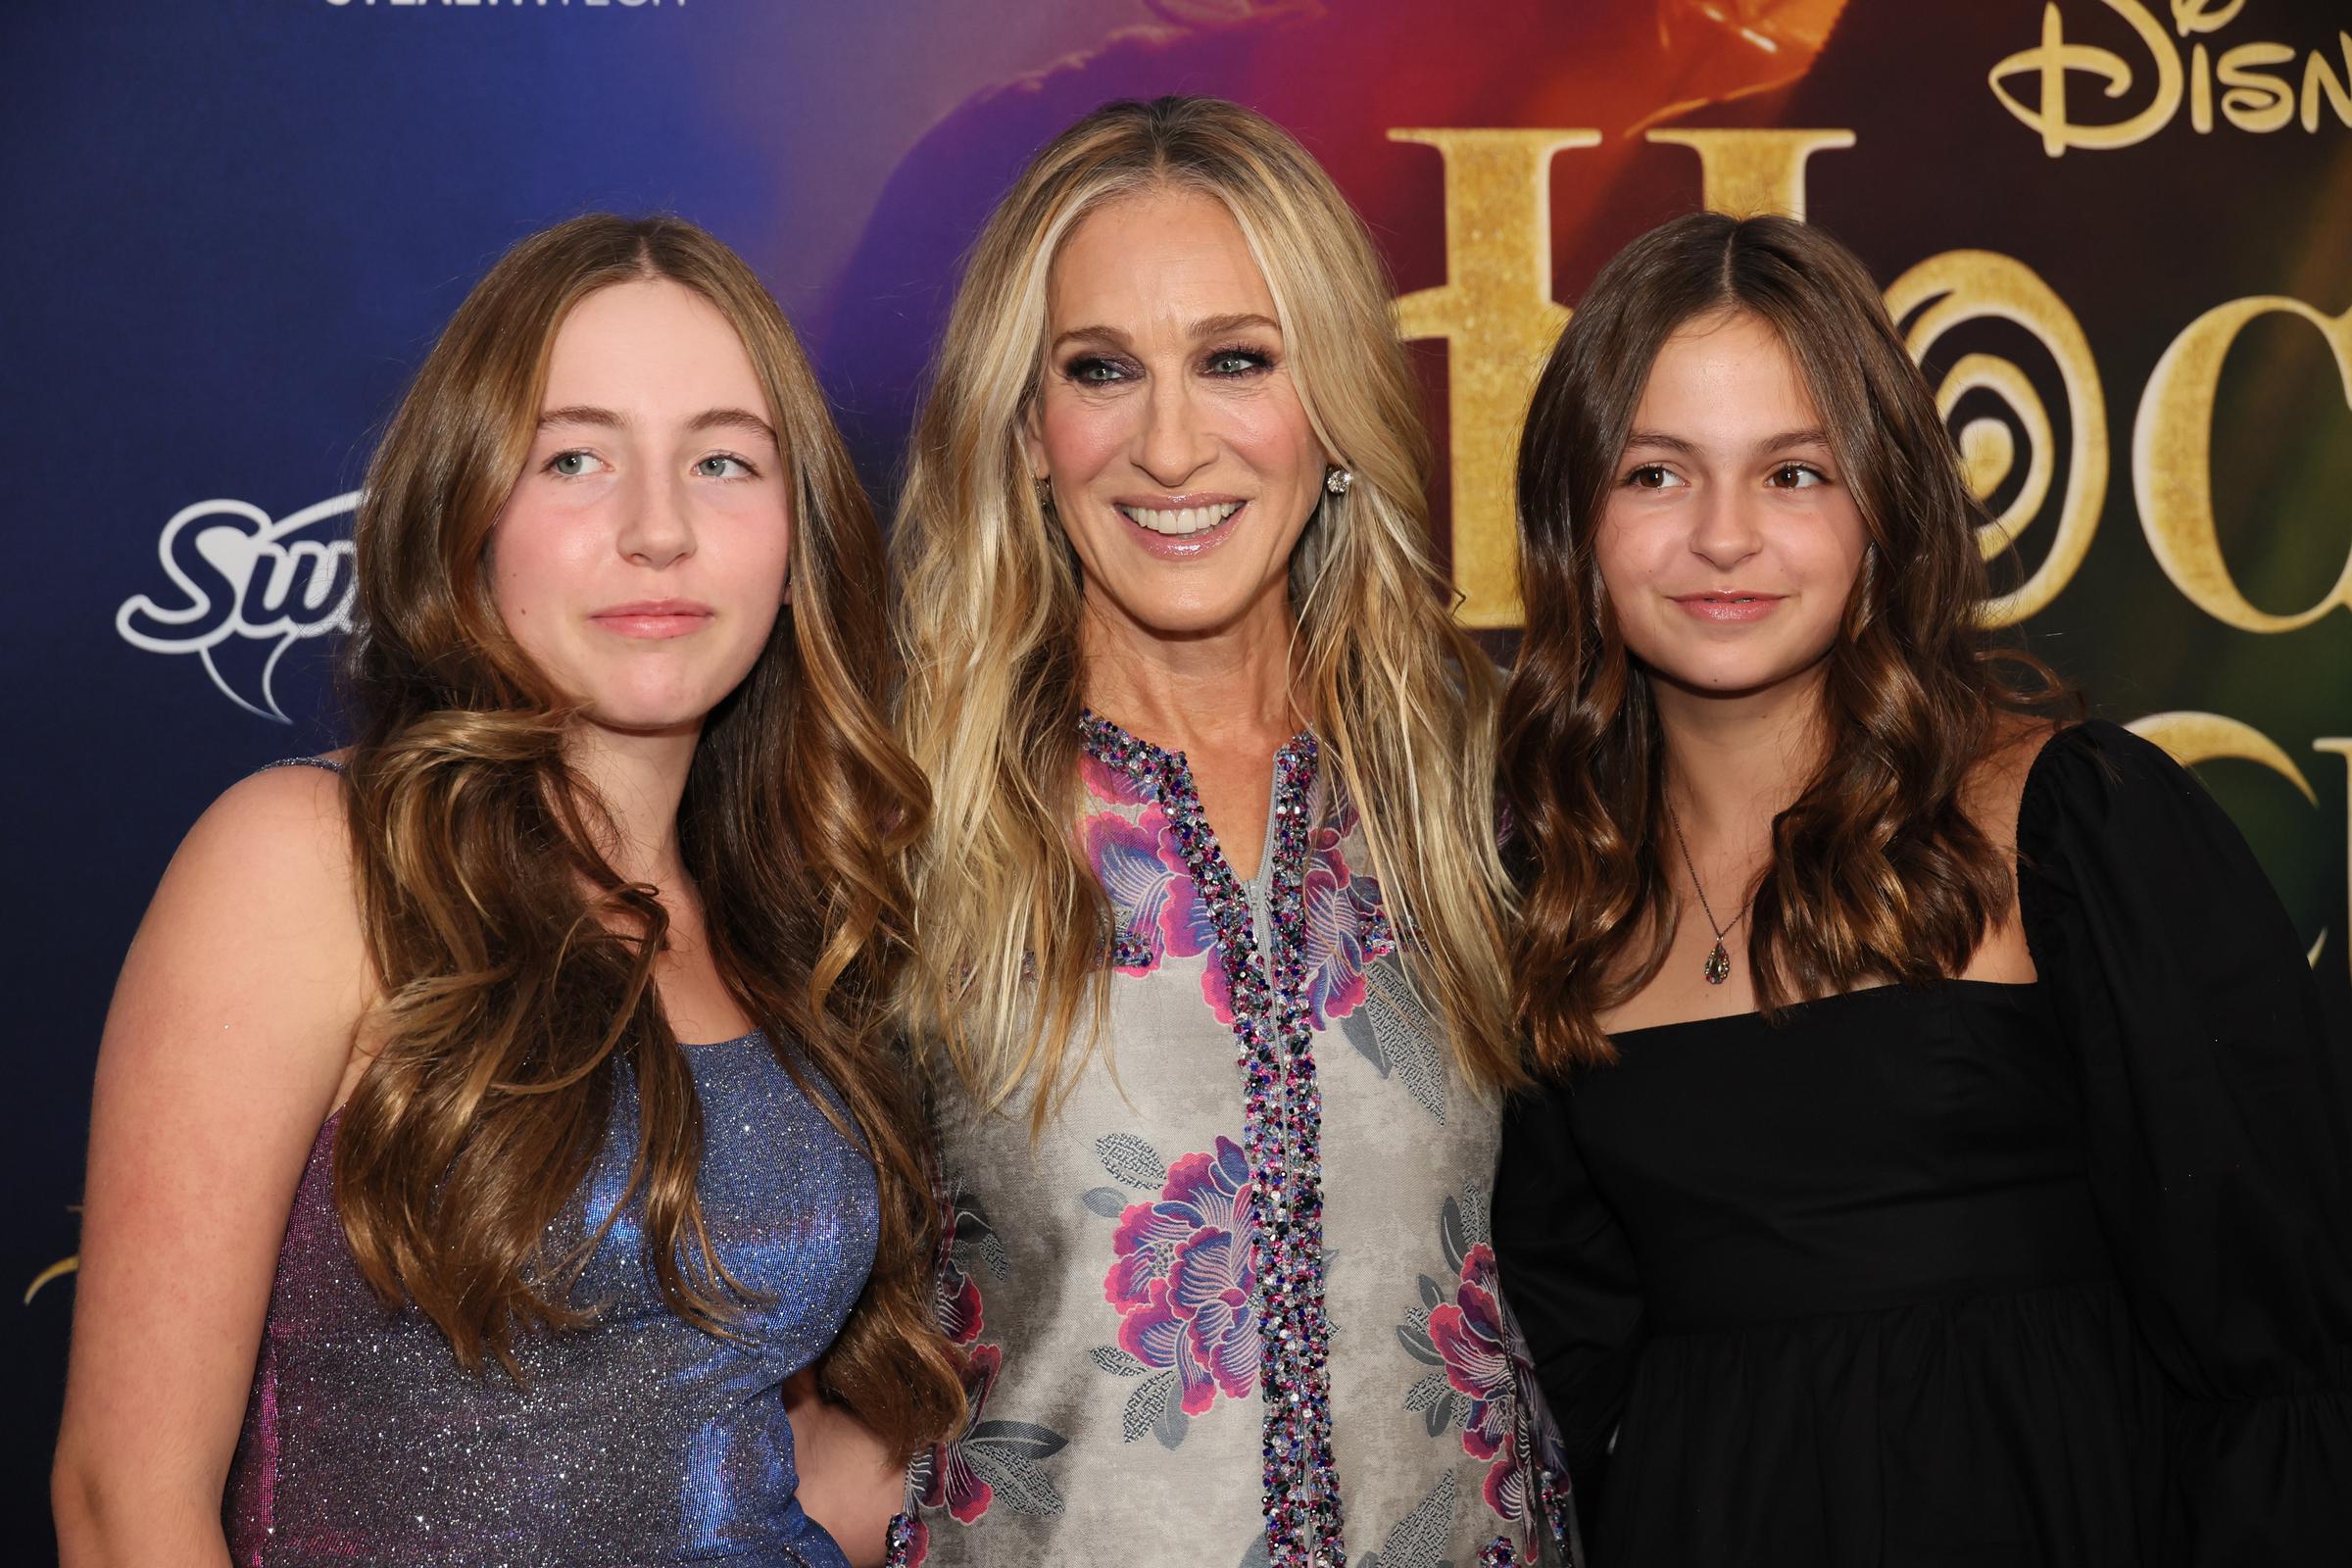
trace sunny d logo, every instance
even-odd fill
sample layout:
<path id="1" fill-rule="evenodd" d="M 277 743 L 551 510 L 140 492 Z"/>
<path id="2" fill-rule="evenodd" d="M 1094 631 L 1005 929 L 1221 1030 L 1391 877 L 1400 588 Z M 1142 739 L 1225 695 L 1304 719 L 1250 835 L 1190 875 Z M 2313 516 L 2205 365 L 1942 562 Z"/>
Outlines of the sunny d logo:
<path id="1" fill-rule="evenodd" d="M 218 690 L 249 712 L 282 723 L 291 722 L 273 695 L 272 682 L 283 655 L 299 641 L 350 630 L 356 584 L 352 543 L 339 528 L 322 526 L 353 512 L 361 496 L 355 490 L 320 502 L 274 521 L 260 509 L 238 500 L 210 500 L 183 508 L 163 526 L 157 555 L 172 589 L 161 596 L 136 594 L 120 605 L 115 623 L 123 640 L 147 652 L 197 655 Z M 222 666 L 235 644 L 272 644 L 254 677 L 244 675 L 244 661 L 233 662 L 238 681 Z"/>

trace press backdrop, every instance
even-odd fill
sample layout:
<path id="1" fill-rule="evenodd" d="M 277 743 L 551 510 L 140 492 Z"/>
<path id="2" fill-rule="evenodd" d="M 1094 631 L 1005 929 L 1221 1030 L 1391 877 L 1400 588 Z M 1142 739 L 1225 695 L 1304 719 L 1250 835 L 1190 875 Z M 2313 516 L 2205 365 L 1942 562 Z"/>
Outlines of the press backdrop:
<path id="1" fill-rule="evenodd" d="M 2191 761 L 2244 828 L 2304 934 L 2341 1020 L 2348 1014 L 2346 772 L 2352 749 L 2352 19 L 2326 0 L 20 0 L 0 14 L 0 510 L 9 543 L 0 591 L 8 740 L 5 1092 L 0 1094 L 1 1541 L 48 1556 L 45 1477 L 62 1384 L 90 1071 L 115 969 L 172 846 L 212 796 L 263 760 L 335 745 L 341 730 L 323 675 L 350 600 L 349 509 L 370 443 L 438 327 L 499 251 L 529 230 L 587 209 L 679 211 L 743 250 L 806 332 L 871 486 L 886 499 L 922 368 L 977 220 L 1034 147 L 1108 98 L 1196 90 L 1242 99 L 1288 124 L 1330 168 L 1387 249 L 1447 459 L 1439 498 L 1467 617 L 1507 654 L 1515 615 L 1506 466 L 1531 364 L 1610 251 L 1692 204 L 1792 210 L 1835 230 L 1868 260 L 1938 383 L 1979 483 L 2000 513 L 2024 587 L 1999 607 L 2043 657 Z"/>

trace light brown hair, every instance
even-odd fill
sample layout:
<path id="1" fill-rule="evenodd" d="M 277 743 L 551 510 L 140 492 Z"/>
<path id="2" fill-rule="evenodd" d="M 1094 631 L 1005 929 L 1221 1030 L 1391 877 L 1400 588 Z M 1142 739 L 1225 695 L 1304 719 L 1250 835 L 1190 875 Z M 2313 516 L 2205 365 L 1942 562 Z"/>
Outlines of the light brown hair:
<path id="1" fill-rule="evenodd" d="M 1502 908 L 1509 895 L 1495 844 L 1493 791 L 1495 670 L 1451 619 L 1452 593 L 1431 556 L 1426 498 L 1432 461 L 1418 392 L 1392 318 L 1390 282 L 1362 223 L 1315 161 L 1271 121 L 1221 99 L 1174 97 L 1111 104 L 1081 120 L 1037 154 L 987 221 L 963 276 L 915 432 L 892 544 L 902 566 L 900 632 L 907 668 L 901 731 L 932 785 L 936 810 L 910 856 L 919 956 L 903 995 L 910 1033 L 947 1058 L 981 1104 L 994 1107 L 1028 1085 L 1032 1127 L 1042 1126 L 1100 1034 L 1107 903 L 1074 837 L 1079 786 L 1082 579 L 1073 548 L 1039 503 L 1019 439 L 1045 365 L 1049 271 L 1061 244 L 1086 216 L 1117 198 L 1165 187 L 1204 193 L 1232 213 L 1273 295 L 1293 382 L 1323 448 L 1355 476 L 1346 496 L 1325 498 L 1301 534 L 1290 566 L 1301 685 L 1335 783 L 1356 808 L 1390 914 L 1420 939 L 1407 945 L 1408 973 L 1435 1004 L 1470 1082 L 1505 1086 L 1522 1075 L 1505 1021 Z M 1077 1028 L 1091 998 L 1097 1029 Z"/>
<path id="2" fill-rule="evenodd" d="M 1665 756 L 1646 672 L 1628 652 L 1600 583 L 1595 539 L 1642 392 L 1659 350 L 1681 326 L 1726 312 L 1753 316 L 1774 330 L 1798 366 L 1865 525 L 1866 553 L 1824 669 L 1824 760 L 1798 799 L 1773 821 L 1773 858 L 1753 895 L 1747 944 L 1759 1004 L 1769 1017 L 1792 1002 L 1880 980 L 1916 984 L 1958 973 L 2013 899 L 2006 858 L 1963 808 L 1963 784 L 2002 736 L 2003 714 L 2049 706 L 2062 695 L 2046 667 L 1994 642 L 1981 616 L 1988 580 L 1978 532 L 1987 524 L 1929 389 L 1861 263 L 1823 231 L 1788 219 L 1698 213 L 1670 221 L 1630 244 L 1596 277 L 1544 367 L 1520 443 L 1517 487 L 1525 631 L 1502 710 L 1503 776 L 1524 901 L 1512 964 L 1515 1014 L 1542 1065 L 1553 1069 L 1615 1059 L 1596 1015 L 1638 994 L 1660 968 L 1674 933 L 1678 900 L 1657 841 L 1664 830 Z"/>
<path id="3" fill-rule="evenodd" d="M 696 1194 L 703 1126 L 690 1068 L 651 984 L 667 918 L 652 888 L 622 881 L 601 853 L 603 810 L 564 760 L 572 707 L 508 633 L 487 577 L 491 530 L 533 440 L 552 344 L 568 311 L 594 290 L 640 278 L 665 278 L 696 291 L 735 326 L 762 387 L 789 479 L 792 597 L 751 672 L 705 721 L 679 810 L 678 833 L 720 977 L 798 1080 L 790 1039 L 838 1093 L 879 1181 L 882 1231 L 871 1279 L 822 1369 L 827 1383 L 901 1451 L 934 1440 L 961 1410 L 956 1368 L 931 1323 L 929 1272 L 936 1226 L 907 1083 L 882 1041 L 882 1003 L 903 955 L 906 903 L 894 857 L 922 820 L 925 792 L 882 717 L 888 672 L 882 543 L 808 365 L 782 314 L 747 265 L 708 233 L 682 220 L 590 215 L 531 236 L 511 249 L 466 299 L 419 370 L 373 459 L 356 524 L 360 614 L 346 676 L 365 722 L 345 775 L 366 934 L 385 999 L 369 1032 L 381 1045 L 351 1097 L 335 1140 L 336 1202 L 361 1270 L 388 1300 L 411 1300 L 442 1330 L 461 1364 L 514 1368 L 517 1336 L 582 1323 L 565 1291 L 602 1231 L 562 1258 L 545 1255 L 547 1226 L 568 1208 L 602 1147 L 622 1072 L 640 1106 L 629 1192 L 643 1205 L 646 1259 L 667 1303 L 690 1323 L 724 1336 L 748 1297 L 718 1262 Z"/>

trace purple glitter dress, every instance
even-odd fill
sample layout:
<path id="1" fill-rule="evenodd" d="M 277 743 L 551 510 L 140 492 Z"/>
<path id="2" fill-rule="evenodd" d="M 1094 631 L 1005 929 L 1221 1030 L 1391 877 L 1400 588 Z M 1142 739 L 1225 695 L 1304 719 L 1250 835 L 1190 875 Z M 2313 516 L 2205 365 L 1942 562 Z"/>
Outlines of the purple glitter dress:
<path id="1" fill-rule="evenodd" d="M 714 1561 L 747 1568 L 847 1568 L 838 1545 L 797 1503 L 794 1448 L 780 1385 L 829 1346 L 864 1285 L 877 1238 L 877 1200 L 871 1167 L 796 1086 L 762 1034 L 689 1050 L 706 1127 L 699 1195 L 718 1253 L 735 1278 L 764 1297 L 737 1322 L 746 1339 L 733 1345 L 685 1324 L 667 1308 L 643 1266 L 640 1215 L 625 1210 L 588 1265 L 573 1298 L 603 1305 L 588 1329 L 531 1340 L 520 1350 L 526 1385 L 462 1372 L 440 1334 L 416 1312 L 387 1312 L 358 1274 L 332 1201 L 333 1118 L 320 1131 L 298 1188 L 272 1289 L 253 1391 L 224 1503 L 227 1540 L 237 1568 L 389 1565 L 411 1568 L 641 1568 Z M 585 1185 L 585 1212 L 602 1217 L 618 1201 L 635 1134 L 635 1102 L 624 1078 L 605 1152 Z"/>

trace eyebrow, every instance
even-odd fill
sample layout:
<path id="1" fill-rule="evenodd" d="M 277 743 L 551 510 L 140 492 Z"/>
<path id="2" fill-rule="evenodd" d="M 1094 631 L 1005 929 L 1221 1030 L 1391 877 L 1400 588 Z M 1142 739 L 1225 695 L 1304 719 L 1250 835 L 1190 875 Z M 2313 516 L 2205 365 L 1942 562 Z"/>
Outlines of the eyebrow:
<path id="1" fill-rule="evenodd" d="M 706 410 L 688 421 L 686 427 L 689 431 L 698 432 L 726 428 L 740 429 L 759 435 L 775 444 L 777 439 L 773 430 L 765 419 L 750 412 L 737 408 Z"/>
<path id="2" fill-rule="evenodd" d="M 1268 330 L 1280 334 L 1279 323 L 1261 314 L 1252 312 L 1212 316 L 1194 321 L 1189 328 L 1190 337 L 1197 340 L 1220 337 L 1246 330 Z M 1074 328 L 1058 334 L 1053 341 L 1050 352 L 1057 353 L 1066 345 L 1078 342 L 1099 342 L 1124 349 L 1132 343 L 1126 333 L 1110 326 L 1098 324 Z"/>
<path id="3" fill-rule="evenodd" d="M 1826 432 L 1818 427 L 1781 433 L 1757 442 L 1753 449 L 1756 454 L 1765 455 L 1807 446 L 1830 446 Z M 1704 455 L 1701 447 L 1683 438 L 1662 432 L 1636 430 L 1630 434 L 1626 442 L 1627 451 L 1639 447 L 1660 449 L 1692 458 Z"/>
<path id="4" fill-rule="evenodd" d="M 775 433 L 765 419 L 741 408 L 716 408 L 702 412 L 686 421 L 685 429 L 695 433 L 723 428 L 741 429 L 763 437 L 771 443 L 776 443 Z M 561 425 L 582 425 L 616 429 L 625 428 L 632 422 L 626 416 L 614 410 L 585 405 L 572 405 L 544 411 L 537 421 L 540 428 Z"/>

